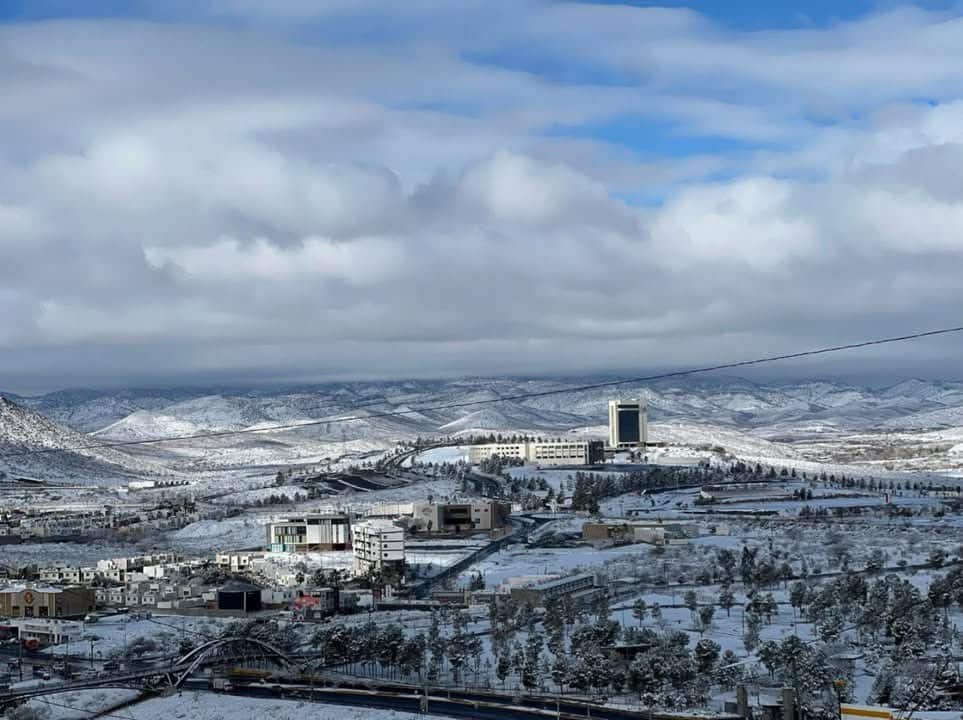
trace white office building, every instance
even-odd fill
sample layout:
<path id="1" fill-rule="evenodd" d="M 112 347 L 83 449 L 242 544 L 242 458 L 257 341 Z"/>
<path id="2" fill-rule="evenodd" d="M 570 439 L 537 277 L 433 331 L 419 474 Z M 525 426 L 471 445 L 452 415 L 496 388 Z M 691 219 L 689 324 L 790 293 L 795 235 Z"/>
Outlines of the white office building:
<path id="1" fill-rule="evenodd" d="M 496 455 L 502 458 L 516 458 L 530 464 L 547 465 L 589 465 L 604 461 L 604 449 L 601 441 L 559 438 L 537 441 L 503 442 L 469 446 L 469 462 L 476 464 Z"/>
<path id="2" fill-rule="evenodd" d="M 354 560 L 353 565 L 356 576 L 385 569 L 403 570 L 405 561 L 405 551 L 404 530 L 388 520 L 372 519 L 352 525 L 353 540 L 352 545 Z"/>
<path id="3" fill-rule="evenodd" d="M 647 404 L 643 398 L 633 400 L 610 400 L 608 404 L 609 416 L 609 447 L 618 449 L 625 448 L 644 448 L 647 443 Z"/>

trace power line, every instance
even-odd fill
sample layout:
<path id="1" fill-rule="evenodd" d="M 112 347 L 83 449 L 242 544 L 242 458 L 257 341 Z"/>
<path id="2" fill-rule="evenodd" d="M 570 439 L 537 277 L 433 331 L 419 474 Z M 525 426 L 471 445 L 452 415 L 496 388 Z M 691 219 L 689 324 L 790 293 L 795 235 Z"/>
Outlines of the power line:
<path id="1" fill-rule="evenodd" d="M 0 458 L 145 445 L 235 436 L 265 432 L 289 430 L 326 424 L 343 424 L 354 421 L 398 417 L 442 410 L 464 408 L 607 388 L 636 383 L 647 382 L 802 358 L 963 332 L 963 325 L 815 349 L 668 372 L 541 391 L 528 392 L 485 399 L 453 402 L 408 409 L 361 415 L 323 418 L 301 422 L 182 435 L 175 435 L 158 438 L 107 442 L 59 448 L 40 448 L 0 453 Z M 350 411 L 365 406 L 360 404 L 344 408 Z"/>

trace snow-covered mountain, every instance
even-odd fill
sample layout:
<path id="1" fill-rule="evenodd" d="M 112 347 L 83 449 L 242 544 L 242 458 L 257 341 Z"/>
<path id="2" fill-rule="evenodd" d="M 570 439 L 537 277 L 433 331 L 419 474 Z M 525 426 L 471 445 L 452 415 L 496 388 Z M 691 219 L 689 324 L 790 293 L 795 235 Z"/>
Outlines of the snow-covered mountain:
<path id="1" fill-rule="evenodd" d="M 910 379 L 888 387 L 864 387 L 837 382 L 813 381 L 758 384 L 743 379 L 702 377 L 657 382 L 647 385 L 567 391 L 600 378 L 546 379 L 471 378 L 447 381 L 418 381 L 341 383 L 281 389 L 209 389 L 90 391 L 74 390 L 15 400 L 73 429 L 112 439 L 139 439 L 214 430 L 230 430 L 262 425 L 295 423 L 346 416 L 366 418 L 348 423 L 351 436 L 366 435 L 365 426 L 375 435 L 517 429 L 556 430 L 605 422 L 607 398 L 644 396 L 648 400 L 652 421 L 681 420 L 755 430 L 775 436 L 803 428 L 821 427 L 844 431 L 876 429 L 936 429 L 963 424 L 963 383 Z M 525 399 L 500 401 L 524 394 L 564 391 Z M 378 415 L 403 410 L 411 414 L 385 418 Z M 331 429 L 332 438 L 341 436 L 341 428 Z"/>
<path id="2" fill-rule="evenodd" d="M 94 441 L 88 436 L 59 425 L 37 412 L 24 407 L 0 395 L 0 471 L 5 479 L 24 476 L 32 478 L 74 482 L 135 477 L 158 472 L 160 468 L 111 448 L 88 448 Z"/>
<path id="3" fill-rule="evenodd" d="M 73 390 L 17 400 L 17 422 L 0 427 L 0 444 L 35 443 L 49 447 L 82 445 L 85 439 L 73 431 L 91 432 L 98 441 L 144 440 L 216 431 L 264 428 L 283 423 L 295 428 L 203 441 L 192 441 L 148 447 L 131 454 L 172 462 L 187 470 L 201 464 L 207 469 L 288 463 L 340 453 L 342 448 L 375 449 L 402 438 L 487 432 L 529 432 L 542 435 L 599 428 L 607 422 L 606 401 L 612 397 L 646 397 L 652 422 L 683 429 L 687 443 L 714 444 L 719 437 L 744 450 L 760 441 L 776 441 L 781 458 L 809 444 L 838 443 L 854 434 L 911 433 L 946 430 L 963 426 L 963 383 L 912 379 L 882 388 L 823 381 L 755 383 L 739 378 L 696 377 L 665 380 L 644 386 L 577 388 L 606 379 L 596 378 L 466 378 L 457 380 L 337 383 L 286 388 L 87 391 Z M 126 453 L 77 453 L 68 465 L 76 468 L 77 457 L 135 471 L 141 466 Z M 67 429 L 30 412 L 34 408 L 72 429 Z"/>

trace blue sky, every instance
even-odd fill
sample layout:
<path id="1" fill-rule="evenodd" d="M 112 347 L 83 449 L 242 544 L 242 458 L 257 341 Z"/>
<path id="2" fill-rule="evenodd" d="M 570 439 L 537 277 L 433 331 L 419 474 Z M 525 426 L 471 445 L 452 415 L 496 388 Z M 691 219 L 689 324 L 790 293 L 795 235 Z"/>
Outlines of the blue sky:
<path id="1" fill-rule="evenodd" d="M 665 0 L 661 2 L 627 1 L 616 3 L 605 0 L 598 0 L 593 4 L 618 4 L 642 7 L 689 8 L 732 27 L 747 29 L 784 28 L 823 24 L 857 18 L 867 13 L 893 6 L 899 3 L 865 0 L 848 0 L 844 3 L 833 0 L 810 0 L 806 2 L 785 2 L 758 0 Z M 0 19 L 23 21 L 54 18 L 165 17 L 190 17 L 190 4 L 172 0 L 168 2 L 153 2 L 137 0 L 86 0 L 80 3 L 73 0 L 0 0 Z M 929 0 L 915 4 L 932 9 L 949 9 L 959 5 L 952 0 Z"/>
<path id="2" fill-rule="evenodd" d="M 6 387 L 40 389 L 65 385 L 184 382 L 192 377 L 318 379 L 330 376 L 579 371 L 697 364 L 709 356 L 728 360 L 956 323 L 963 298 L 963 181 L 963 12 L 946 2 L 567 4 L 536 0 L 365 0 L 144 0 L 137 2 L 0 1 L 0 93 L 11 99 L 0 107 L 0 368 Z M 956 368 L 959 350 L 933 341 L 878 362 Z"/>

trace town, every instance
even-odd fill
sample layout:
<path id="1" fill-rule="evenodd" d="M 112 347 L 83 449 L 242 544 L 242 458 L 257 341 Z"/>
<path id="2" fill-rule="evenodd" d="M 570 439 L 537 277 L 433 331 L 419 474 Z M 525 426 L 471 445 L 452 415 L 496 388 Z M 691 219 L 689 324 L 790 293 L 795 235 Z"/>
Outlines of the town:
<path id="1" fill-rule="evenodd" d="M 606 439 L 483 434 L 407 440 L 377 458 L 341 470 L 281 469 L 264 489 L 234 493 L 227 508 L 180 483 L 122 493 L 164 492 L 163 501 L 146 500 L 138 511 L 38 508 L 37 491 L 62 492 L 54 486 L 35 482 L 4 514 L 0 628 L 7 665 L 0 686 L 5 698 L 30 705 L 54 693 L 108 693 L 119 706 L 174 686 L 284 698 L 375 683 L 387 697 L 427 685 L 465 693 L 460 701 L 515 707 L 518 695 L 554 699 L 574 712 L 654 708 L 681 713 L 707 708 L 720 717 L 783 717 L 786 712 L 816 713 L 829 702 L 900 706 L 921 693 L 922 679 L 940 671 L 919 702 L 931 708 L 954 708 L 963 694 L 951 648 L 958 643 L 956 597 L 963 603 L 963 548 L 952 520 L 963 508 L 960 485 L 860 476 L 746 462 L 719 447 L 678 447 L 650 440 L 645 400 L 610 400 Z M 103 553 L 133 538 L 153 551 L 74 564 L 10 560 L 18 550 L 106 542 Z M 212 524 L 248 521 L 257 518 L 244 546 L 165 550 L 162 539 Z M 264 504 L 265 492 L 286 492 L 294 478 L 304 487 L 325 487 Z M 453 713 L 450 698 L 432 707 Z"/>
<path id="2" fill-rule="evenodd" d="M 0 0 L 0 720 L 419 720 L 963 720 L 963 131 L 963 0 L 414 0 Z"/>

